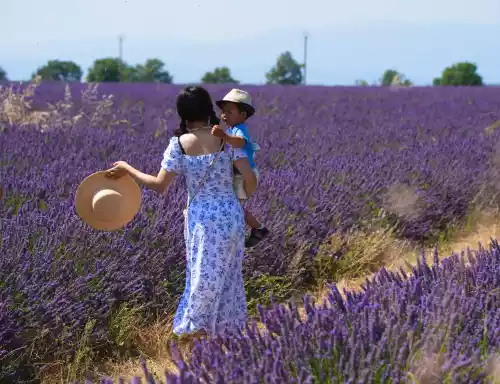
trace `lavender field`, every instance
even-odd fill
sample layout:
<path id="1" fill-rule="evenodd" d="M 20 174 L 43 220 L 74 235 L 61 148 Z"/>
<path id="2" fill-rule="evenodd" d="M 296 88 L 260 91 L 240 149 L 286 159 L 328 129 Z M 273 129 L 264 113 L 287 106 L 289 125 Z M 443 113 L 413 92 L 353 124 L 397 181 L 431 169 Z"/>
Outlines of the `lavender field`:
<path id="1" fill-rule="evenodd" d="M 66 91 L 63 85 L 43 83 L 23 100 L 4 87 L 0 92 L 1 110 L 2 219 L 0 263 L 0 383 L 36 382 L 41 369 L 53 362 L 83 359 L 89 364 L 111 356 L 137 356 L 137 352 L 127 332 L 129 325 L 144 326 L 174 310 L 184 285 L 184 258 L 182 210 L 186 198 L 181 177 L 163 197 L 144 189 L 141 212 L 124 230 L 106 234 L 88 228 L 75 214 L 73 200 L 77 185 L 87 174 L 109 167 L 114 160 L 125 160 L 145 172 L 156 173 L 172 132 L 178 123 L 173 102 L 181 86 L 128 84 L 74 85 Z M 271 228 L 270 238 L 248 253 L 244 266 L 250 311 L 257 313 L 256 303 L 269 304 L 269 295 L 282 302 L 325 281 L 336 281 L 347 273 L 363 274 L 381 265 L 356 261 L 345 239 L 353 231 L 364 234 L 388 230 L 397 238 L 428 246 L 436 242 L 453 227 L 469 220 L 475 211 L 496 210 L 499 200 L 500 132 L 500 88 L 353 88 L 249 86 L 258 111 L 248 124 L 262 150 L 256 159 L 261 171 L 261 185 L 250 207 Z M 439 265 L 420 265 L 411 278 L 383 272 L 359 294 L 350 293 L 345 301 L 333 287 L 329 307 L 314 309 L 306 299 L 306 319 L 299 318 L 295 306 L 260 309 L 260 317 L 269 333 L 262 335 L 250 325 L 247 334 L 227 336 L 195 346 L 191 361 L 179 362 L 180 376 L 168 378 L 173 383 L 219 382 L 224 383 L 399 383 L 422 377 L 421 365 L 433 363 L 432 374 L 440 380 L 461 383 L 483 382 L 493 371 L 495 353 L 500 343 L 500 313 L 496 291 L 500 280 L 500 251 L 495 244 L 465 264 L 455 256 Z M 229 86 L 206 86 L 215 99 L 229 91 Z"/>

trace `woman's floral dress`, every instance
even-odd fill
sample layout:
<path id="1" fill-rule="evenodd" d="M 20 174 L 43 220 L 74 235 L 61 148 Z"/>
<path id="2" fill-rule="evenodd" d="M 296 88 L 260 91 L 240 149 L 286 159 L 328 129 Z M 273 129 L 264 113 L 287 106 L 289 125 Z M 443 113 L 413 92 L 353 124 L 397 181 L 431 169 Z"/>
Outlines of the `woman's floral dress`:
<path id="1" fill-rule="evenodd" d="M 226 150 L 217 158 L 206 179 L 188 208 L 184 231 L 187 255 L 186 284 L 174 319 L 173 330 L 175 334 L 191 333 L 203 329 L 209 333 L 229 327 L 238 327 L 243 326 L 247 318 L 246 300 L 242 272 L 242 264 L 244 253 L 245 226 L 243 208 L 233 192 L 233 161 L 247 156 L 240 150 Z M 209 168 L 210 163 L 217 154 L 193 156 L 183 154 L 178 138 L 174 137 L 170 141 L 161 164 L 162 168 L 185 176 L 189 200 Z"/>

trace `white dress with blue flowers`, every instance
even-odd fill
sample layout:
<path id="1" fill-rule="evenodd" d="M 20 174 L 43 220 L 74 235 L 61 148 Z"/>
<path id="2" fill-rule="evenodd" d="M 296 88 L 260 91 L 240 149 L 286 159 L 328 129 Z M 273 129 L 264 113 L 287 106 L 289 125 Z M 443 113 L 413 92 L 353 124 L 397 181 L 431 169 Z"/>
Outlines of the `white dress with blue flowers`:
<path id="1" fill-rule="evenodd" d="M 245 226 L 243 209 L 233 191 L 233 161 L 247 156 L 240 150 L 226 150 L 219 155 L 204 183 L 189 206 L 184 229 L 187 256 L 186 281 L 185 288 L 174 319 L 173 330 L 175 334 L 191 333 L 203 329 L 209 333 L 229 327 L 238 327 L 243 326 L 247 318 L 246 300 L 242 272 L 242 264 L 244 253 Z M 184 175 L 190 198 L 204 177 L 215 154 L 192 156 L 183 154 L 178 138 L 174 136 L 165 152 L 161 167 L 166 170 Z"/>

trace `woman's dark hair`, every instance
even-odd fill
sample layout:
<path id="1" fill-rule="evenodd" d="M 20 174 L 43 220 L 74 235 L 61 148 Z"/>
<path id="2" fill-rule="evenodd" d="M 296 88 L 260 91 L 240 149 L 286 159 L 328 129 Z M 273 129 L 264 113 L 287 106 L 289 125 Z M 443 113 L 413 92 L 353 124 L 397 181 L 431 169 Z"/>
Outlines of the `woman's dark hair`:
<path id="1" fill-rule="evenodd" d="M 207 90 L 202 87 L 196 86 L 189 86 L 182 90 L 177 97 L 176 104 L 177 112 L 181 120 L 179 129 L 174 132 L 174 136 L 180 136 L 188 132 L 187 127 L 187 122 L 198 121 L 208 121 L 210 118 L 210 125 L 216 125 L 220 123 L 220 119 L 216 115 L 211 98 Z"/>

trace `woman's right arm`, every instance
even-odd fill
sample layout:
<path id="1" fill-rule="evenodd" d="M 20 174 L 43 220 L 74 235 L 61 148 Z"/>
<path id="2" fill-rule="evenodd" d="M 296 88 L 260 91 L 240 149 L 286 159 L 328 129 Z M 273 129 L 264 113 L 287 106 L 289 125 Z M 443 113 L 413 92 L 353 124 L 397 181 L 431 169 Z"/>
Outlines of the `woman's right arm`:
<path id="1" fill-rule="evenodd" d="M 115 166 L 107 171 L 107 176 L 113 179 L 118 179 L 124 176 L 128 173 L 136 182 L 145 186 L 157 192 L 162 193 L 165 191 L 172 182 L 177 173 L 173 172 L 170 172 L 162 168 L 160 170 L 156 176 L 143 173 L 124 161 L 119 161 L 113 164 Z"/>
<path id="2" fill-rule="evenodd" d="M 234 164 L 243 177 L 244 181 L 244 188 L 247 195 L 248 196 L 252 195 L 255 191 L 257 186 L 257 179 L 255 174 L 250 166 L 250 164 L 247 158 L 239 158 L 241 159 L 234 160 Z"/>
<path id="3" fill-rule="evenodd" d="M 114 164 L 114 168 L 108 170 L 108 176 L 112 178 L 121 178 L 126 172 L 136 181 L 157 192 L 162 193 L 169 187 L 176 175 L 182 173 L 181 163 L 182 159 L 182 153 L 177 136 L 170 139 L 170 141 L 168 146 L 164 153 L 159 172 L 156 176 L 143 173 L 126 163 L 127 162 L 120 161 Z"/>

